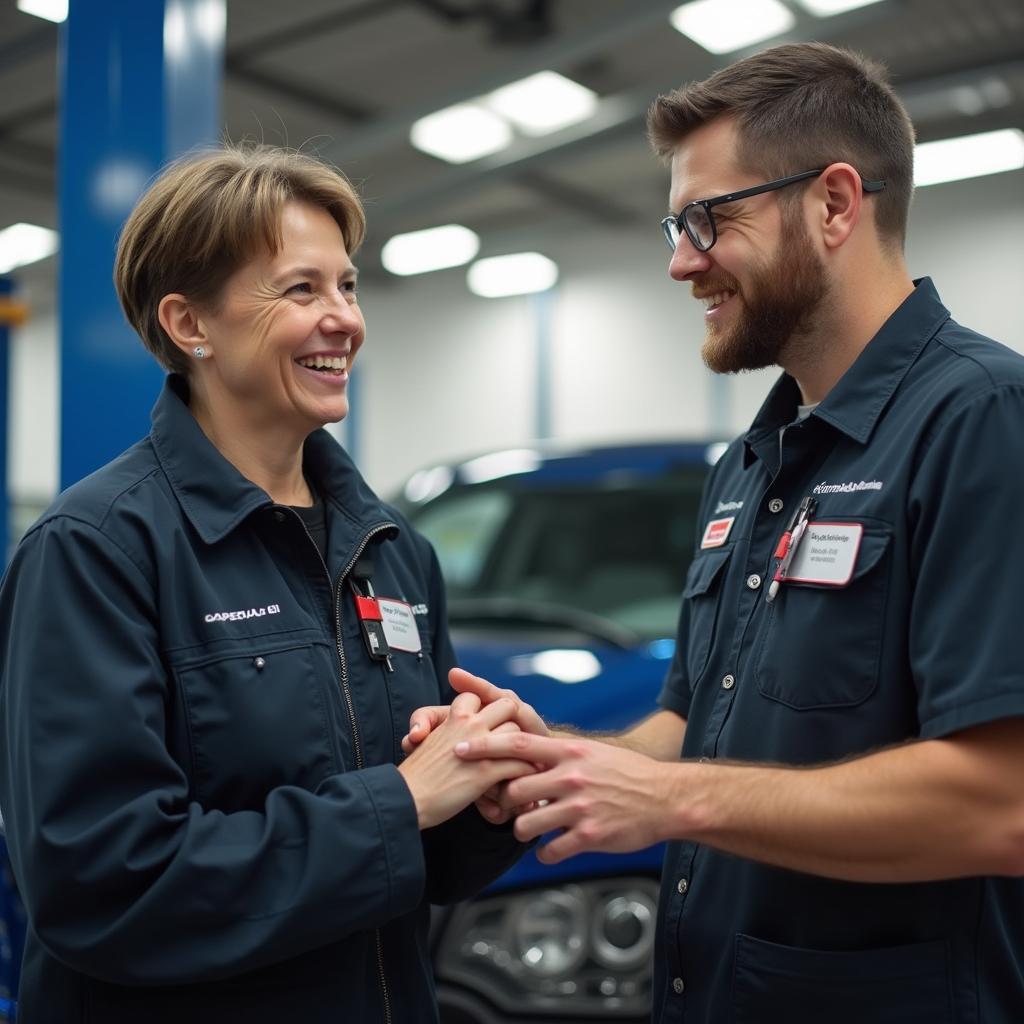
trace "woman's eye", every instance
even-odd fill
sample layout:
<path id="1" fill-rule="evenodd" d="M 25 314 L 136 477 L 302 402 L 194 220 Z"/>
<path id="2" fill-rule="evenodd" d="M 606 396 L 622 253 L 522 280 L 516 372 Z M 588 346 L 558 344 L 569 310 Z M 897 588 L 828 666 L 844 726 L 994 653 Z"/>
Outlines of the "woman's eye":
<path id="1" fill-rule="evenodd" d="M 296 293 L 307 294 L 311 293 L 312 288 L 309 282 L 301 282 L 291 286 L 287 289 L 287 293 Z"/>

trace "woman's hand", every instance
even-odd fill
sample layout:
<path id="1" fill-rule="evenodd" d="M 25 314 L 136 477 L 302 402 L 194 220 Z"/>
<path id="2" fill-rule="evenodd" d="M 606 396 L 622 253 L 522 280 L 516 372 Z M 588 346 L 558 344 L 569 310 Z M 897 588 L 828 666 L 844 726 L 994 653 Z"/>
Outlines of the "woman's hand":
<path id="1" fill-rule="evenodd" d="M 483 737 L 512 723 L 521 706 L 520 702 L 502 697 L 484 706 L 477 695 L 467 692 L 459 695 L 452 703 L 443 721 L 432 726 L 430 732 L 398 768 L 409 788 L 415 804 L 421 829 L 433 827 L 449 819 L 501 782 L 534 772 L 534 765 L 516 758 L 464 760 L 454 754 L 456 744 Z M 508 816 L 495 801 L 488 801 L 494 807 L 488 814 L 487 803 L 480 809 L 490 821 L 506 820 Z"/>
<path id="2" fill-rule="evenodd" d="M 483 707 L 500 700 L 510 700 L 516 705 L 512 720 L 521 731 L 542 736 L 549 736 L 549 730 L 541 717 L 532 706 L 522 701 L 514 691 L 497 687 L 484 678 L 473 675 L 461 669 L 455 668 L 449 672 L 449 683 L 459 694 L 475 694 Z M 446 705 L 436 706 L 426 706 L 415 710 L 410 718 L 409 732 L 401 740 L 402 751 L 409 754 L 448 718 L 450 707 Z"/>

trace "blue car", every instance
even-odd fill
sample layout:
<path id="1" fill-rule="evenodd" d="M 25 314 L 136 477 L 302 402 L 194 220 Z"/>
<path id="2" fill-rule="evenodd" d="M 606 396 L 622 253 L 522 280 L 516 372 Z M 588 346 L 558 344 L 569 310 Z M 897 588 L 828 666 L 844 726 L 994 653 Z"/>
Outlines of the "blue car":
<path id="1" fill-rule="evenodd" d="M 509 450 L 419 472 L 410 479 L 397 503 L 436 547 L 448 588 L 450 626 L 460 665 L 500 685 L 512 687 L 550 722 L 571 724 L 588 731 L 617 731 L 652 713 L 672 653 L 681 593 L 696 534 L 699 501 L 707 471 L 725 447 L 719 444 L 662 443 L 569 450 L 552 448 Z M 649 1020 L 658 881 L 663 850 L 660 846 L 630 855 L 584 854 L 554 866 L 541 865 L 531 853 L 475 900 L 436 913 L 434 921 L 434 962 L 444 1024 L 551 1024 L 555 1021 L 636 1022 Z"/>

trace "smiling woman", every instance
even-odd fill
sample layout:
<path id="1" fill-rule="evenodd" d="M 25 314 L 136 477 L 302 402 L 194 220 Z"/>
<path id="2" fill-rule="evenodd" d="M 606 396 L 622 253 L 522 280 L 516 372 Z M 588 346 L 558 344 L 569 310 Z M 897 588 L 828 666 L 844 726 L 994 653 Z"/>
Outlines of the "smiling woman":
<path id="1" fill-rule="evenodd" d="M 463 899 L 506 869 L 523 849 L 482 796 L 497 782 L 531 769 L 519 761 L 473 766 L 454 757 L 455 743 L 505 725 L 517 708 L 464 695 L 454 702 L 448 723 L 404 761 L 396 742 L 416 708 L 451 700 L 446 674 L 453 664 L 440 571 L 431 546 L 369 489 L 346 454 L 321 427 L 348 414 L 348 379 L 365 334 L 352 259 L 366 227 L 359 199 L 341 173 L 301 154 L 260 147 L 210 152 L 170 166 L 133 210 L 120 239 L 114 280 L 127 318 L 170 375 L 153 412 L 152 432 L 115 461 L 65 492 L 22 540 L 0 591 L 0 792 L 13 864 L 30 923 L 21 988 L 23 1019 L 48 1024 L 95 1017 L 105 1022 L 344 1021 L 435 1022 L 437 1012 L 426 944 L 429 904 Z"/>

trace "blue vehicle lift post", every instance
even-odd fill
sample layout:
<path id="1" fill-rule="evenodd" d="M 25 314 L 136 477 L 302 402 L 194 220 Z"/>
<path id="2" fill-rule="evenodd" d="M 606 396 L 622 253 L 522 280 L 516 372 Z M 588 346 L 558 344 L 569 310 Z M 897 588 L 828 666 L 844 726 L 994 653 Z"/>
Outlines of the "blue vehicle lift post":
<path id="1" fill-rule="evenodd" d="M 124 321 L 111 280 L 117 235 L 129 211 L 154 175 L 169 159 L 218 140 L 225 26 L 225 0 L 74 0 L 62 28 L 60 51 L 60 118 L 59 215 L 62 245 L 59 288 L 61 336 L 60 482 L 64 487 L 99 467 L 149 431 L 149 411 L 161 385 L 162 371 Z"/>

